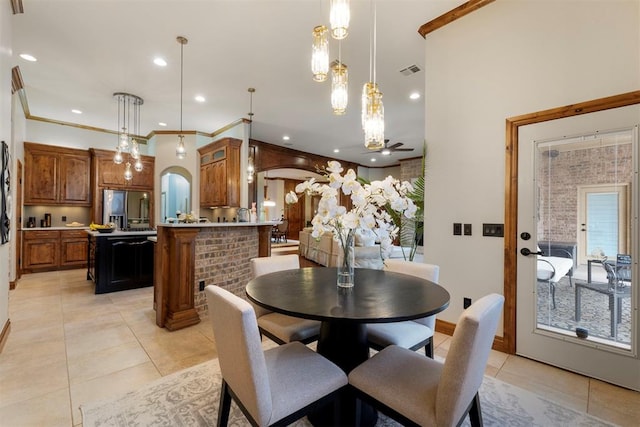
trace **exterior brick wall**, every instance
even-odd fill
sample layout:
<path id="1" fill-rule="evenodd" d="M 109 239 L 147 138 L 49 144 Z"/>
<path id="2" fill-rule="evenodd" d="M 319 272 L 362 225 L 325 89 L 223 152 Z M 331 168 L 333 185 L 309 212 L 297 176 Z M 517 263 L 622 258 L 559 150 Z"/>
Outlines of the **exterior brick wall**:
<path id="1" fill-rule="evenodd" d="M 422 158 L 417 158 L 419 159 L 401 160 L 400 164 L 401 168 L 401 175 L 400 180 L 409 181 L 420 176 L 422 172 Z"/>
<path id="2" fill-rule="evenodd" d="M 538 160 L 539 202 L 538 239 L 545 240 L 571 242 L 577 242 L 578 200 L 578 187 L 582 185 L 612 184 L 631 183 L 633 179 L 632 148 L 631 144 L 622 144 L 618 145 L 570 151 L 560 151 L 557 157 L 549 157 L 545 154 L 539 154 Z M 550 211 L 549 215 L 542 214 Z"/>
<path id="3" fill-rule="evenodd" d="M 251 277 L 250 264 L 249 260 L 258 256 L 259 243 L 258 227 L 217 227 L 215 228 L 203 228 L 196 237 L 195 250 L 195 270 L 194 274 L 195 280 L 194 286 L 195 306 L 201 319 L 207 316 L 206 298 L 204 292 L 199 292 L 199 282 L 204 280 L 205 286 L 213 284 L 221 287 L 241 297 L 246 299 L 245 287 Z"/>

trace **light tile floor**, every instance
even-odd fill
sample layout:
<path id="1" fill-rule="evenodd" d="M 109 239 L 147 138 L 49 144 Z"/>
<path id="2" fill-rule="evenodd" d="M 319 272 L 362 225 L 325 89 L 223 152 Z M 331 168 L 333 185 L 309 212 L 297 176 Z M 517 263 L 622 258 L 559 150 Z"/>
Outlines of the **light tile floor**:
<path id="1" fill-rule="evenodd" d="M 79 407 L 82 403 L 105 399 L 133 390 L 157 378 L 215 357 L 216 349 L 208 321 L 173 333 L 155 326 L 155 313 L 152 308 L 153 288 L 148 288 L 95 296 L 93 284 L 85 279 L 85 270 L 65 271 L 25 275 L 20 279 L 17 289 L 10 292 L 9 302 L 11 331 L 0 357 L 0 425 L 13 427 L 32 426 L 81 426 Z M 487 374 L 614 423 L 626 426 L 637 426 L 640 418 L 640 393 L 628 390 L 519 357 L 492 351 L 487 368 Z M 450 336 L 435 334 L 436 356 L 446 357 Z"/>

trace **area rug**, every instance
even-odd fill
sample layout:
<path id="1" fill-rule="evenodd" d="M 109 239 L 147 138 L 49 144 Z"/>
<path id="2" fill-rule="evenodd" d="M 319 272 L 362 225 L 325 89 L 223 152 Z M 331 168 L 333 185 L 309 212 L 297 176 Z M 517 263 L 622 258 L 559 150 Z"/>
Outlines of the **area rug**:
<path id="1" fill-rule="evenodd" d="M 110 426 L 126 427 L 139 426 L 216 426 L 221 378 L 217 358 L 159 379 L 138 390 L 112 400 L 92 403 L 81 406 L 83 426 L 105 427 Z M 613 426 L 591 416 L 557 404 L 524 390 L 490 377 L 485 377 L 480 392 L 484 426 L 545 426 Z M 229 426 L 237 427 L 250 425 L 238 407 L 232 403 Z M 386 417 L 381 415 L 376 426 L 385 427 L 400 426 Z M 306 427 L 311 425 L 305 417 L 292 425 L 296 427 Z M 463 425 L 470 426 L 468 417 Z"/>

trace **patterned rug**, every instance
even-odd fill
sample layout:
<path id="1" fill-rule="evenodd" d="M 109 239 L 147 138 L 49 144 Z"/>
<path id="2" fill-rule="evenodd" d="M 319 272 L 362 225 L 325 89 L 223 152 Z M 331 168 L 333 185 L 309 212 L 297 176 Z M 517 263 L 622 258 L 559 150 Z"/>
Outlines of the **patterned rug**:
<path id="1" fill-rule="evenodd" d="M 570 286 L 568 278 L 564 277 L 557 283 L 555 292 L 556 308 L 553 308 L 550 296 L 550 292 L 547 282 L 539 281 L 537 285 L 538 305 L 537 319 L 539 324 L 563 329 L 574 333 L 576 328 L 580 327 L 588 330 L 590 336 L 613 341 L 623 344 L 630 344 L 631 332 L 631 298 L 622 298 L 621 303 L 621 321 L 618 325 L 617 335 L 615 339 L 611 336 L 611 328 L 608 296 L 603 294 L 586 289 L 581 290 L 581 321 L 575 321 L 575 286 Z"/>
<path id="2" fill-rule="evenodd" d="M 169 426 L 173 427 L 202 426 L 216 426 L 221 378 L 217 358 L 156 380 L 141 389 L 111 400 L 86 404 L 81 407 L 83 426 L 105 427 L 110 426 L 126 427 L 139 426 Z M 549 401 L 532 393 L 490 377 L 485 377 L 480 392 L 484 426 L 587 426 L 600 427 L 612 425 L 585 414 Z M 236 405 L 232 403 L 229 425 L 234 427 L 249 426 L 248 421 Z M 384 427 L 400 425 L 381 415 L 376 426 Z M 297 427 L 312 426 L 305 418 L 291 425 Z M 468 416 L 462 426 L 470 426 Z"/>

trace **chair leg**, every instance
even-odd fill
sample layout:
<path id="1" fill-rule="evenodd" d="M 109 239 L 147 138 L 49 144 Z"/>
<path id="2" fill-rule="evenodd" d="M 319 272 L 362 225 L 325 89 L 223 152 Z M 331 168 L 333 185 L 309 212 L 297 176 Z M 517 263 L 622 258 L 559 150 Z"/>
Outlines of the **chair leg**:
<path id="1" fill-rule="evenodd" d="M 218 413 L 217 427 L 227 427 L 228 423 L 230 411 L 230 407 L 232 398 L 229 392 L 228 387 L 226 381 L 222 380 Z"/>
<path id="2" fill-rule="evenodd" d="M 482 427 L 483 423 L 480 402 L 479 393 L 476 393 L 474 398 L 469 412 L 470 421 L 472 427 Z"/>
<path id="3" fill-rule="evenodd" d="M 433 359 L 434 355 L 433 338 L 432 336 L 429 341 L 425 346 L 425 355 L 430 358 Z"/>

